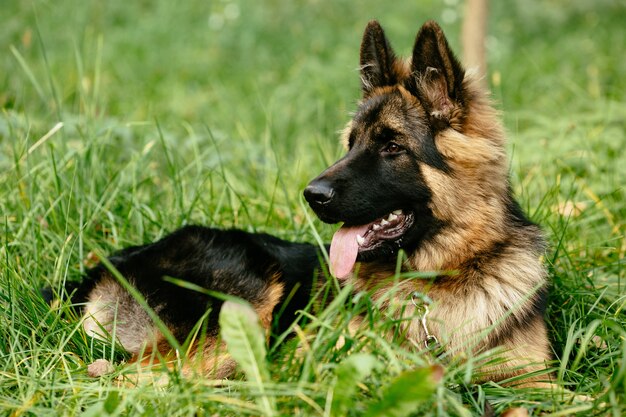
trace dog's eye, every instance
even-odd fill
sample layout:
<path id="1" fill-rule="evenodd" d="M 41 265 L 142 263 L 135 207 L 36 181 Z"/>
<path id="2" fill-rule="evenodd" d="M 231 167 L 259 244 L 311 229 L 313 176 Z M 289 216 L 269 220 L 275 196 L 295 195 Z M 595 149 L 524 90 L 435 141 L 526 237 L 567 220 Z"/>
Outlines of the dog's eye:
<path id="1" fill-rule="evenodd" d="M 388 153 L 398 153 L 404 150 L 403 149 L 401 146 L 394 142 L 389 142 L 385 147 L 383 150 L 383 152 Z"/>

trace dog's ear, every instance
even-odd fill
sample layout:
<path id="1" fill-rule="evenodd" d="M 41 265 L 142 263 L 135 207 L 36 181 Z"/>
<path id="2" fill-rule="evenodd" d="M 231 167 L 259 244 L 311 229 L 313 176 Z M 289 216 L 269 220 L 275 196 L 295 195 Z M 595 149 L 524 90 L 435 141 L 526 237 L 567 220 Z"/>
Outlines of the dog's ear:
<path id="1" fill-rule="evenodd" d="M 388 42 L 383 29 L 377 21 L 374 20 L 369 22 L 364 32 L 363 38 L 360 51 L 360 65 L 363 96 L 367 97 L 374 89 L 378 87 L 394 85 L 398 82 L 397 77 L 393 70 L 393 64 L 396 56 Z"/>
<path id="2" fill-rule="evenodd" d="M 421 28 L 417 35 L 413 51 L 411 67 L 412 74 L 407 83 L 407 88 L 425 104 L 430 115 L 439 120 L 449 123 L 455 109 L 463 108 L 464 104 L 463 89 L 464 70 L 450 48 L 441 27 L 435 21 L 428 21 Z"/>

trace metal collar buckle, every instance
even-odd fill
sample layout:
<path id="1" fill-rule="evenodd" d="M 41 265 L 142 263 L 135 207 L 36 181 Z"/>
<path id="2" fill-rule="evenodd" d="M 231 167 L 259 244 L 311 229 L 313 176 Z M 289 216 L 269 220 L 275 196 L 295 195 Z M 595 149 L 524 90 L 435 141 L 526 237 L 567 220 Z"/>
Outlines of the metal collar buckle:
<path id="1" fill-rule="evenodd" d="M 416 291 L 411 294 L 411 300 L 413 304 L 416 308 L 416 312 L 420 315 L 420 319 L 421 325 L 425 334 L 424 344 L 427 349 L 432 350 L 437 349 L 441 346 L 436 336 L 430 333 L 427 326 L 427 317 L 430 312 L 429 305 L 432 304 L 432 299 L 426 295 L 422 293 Z"/>

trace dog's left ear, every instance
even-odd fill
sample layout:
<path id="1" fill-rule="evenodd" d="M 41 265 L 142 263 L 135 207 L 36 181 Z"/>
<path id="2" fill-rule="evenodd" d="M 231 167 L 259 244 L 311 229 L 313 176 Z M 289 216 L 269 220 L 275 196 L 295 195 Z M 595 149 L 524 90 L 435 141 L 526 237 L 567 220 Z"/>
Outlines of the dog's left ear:
<path id="1" fill-rule="evenodd" d="M 464 107 L 463 86 L 464 70 L 450 48 L 441 27 L 435 21 L 428 21 L 422 27 L 417 35 L 413 51 L 411 67 L 412 75 L 407 84 L 407 88 L 415 95 L 420 98 L 422 102 L 427 108 L 428 113 L 437 120 L 449 124 L 455 110 Z"/>

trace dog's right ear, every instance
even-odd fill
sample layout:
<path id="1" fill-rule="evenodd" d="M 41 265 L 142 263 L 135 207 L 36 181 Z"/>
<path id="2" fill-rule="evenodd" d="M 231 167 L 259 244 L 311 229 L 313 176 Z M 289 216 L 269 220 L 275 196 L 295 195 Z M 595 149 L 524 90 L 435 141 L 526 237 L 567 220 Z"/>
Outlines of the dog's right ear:
<path id="1" fill-rule="evenodd" d="M 408 79 L 406 88 L 420 99 L 435 122 L 441 122 L 445 125 L 455 123 L 454 117 L 461 113 L 456 110 L 464 108 L 465 102 L 463 85 L 464 75 L 464 70 L 452 51 L 440 26 L 435 21 L 428 21 L 422 27 L 417 35 L 413 52 L 411 65 L 412 77 Z"/>
<path id="2" fill-rule="evenodd" d="M 360 51 L 360 67 L 363 96 L 367 97 L 375 88 L 394 85 L 398 82 L 397 77 L 393 70 L 393 64 L 395 59 L 395 55 L 389 43 L 381 26 L 375 19 L 368 23 L 364 33 Z"/>

